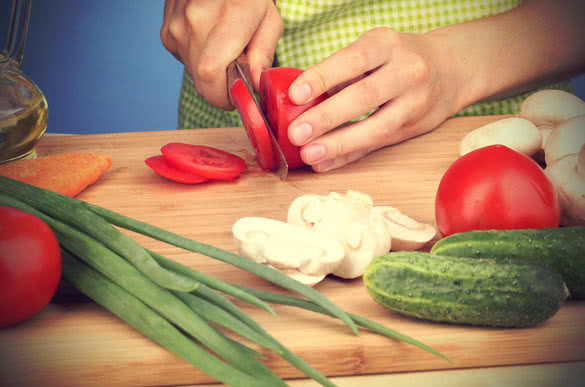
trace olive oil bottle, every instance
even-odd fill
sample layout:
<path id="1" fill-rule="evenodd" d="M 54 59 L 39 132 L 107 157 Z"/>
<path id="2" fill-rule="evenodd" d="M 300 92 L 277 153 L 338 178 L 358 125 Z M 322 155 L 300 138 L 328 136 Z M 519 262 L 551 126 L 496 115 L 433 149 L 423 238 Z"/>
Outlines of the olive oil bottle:
<path id="1" fill-rule="evenodd" d="M 5 50 L 0 54 L 0 163 L 36 157 L 34 146 L 46 131 L 48 118 L 48 107 L 46 99 L 38 87 L 22 72 L 21 67 L 30 13 L 31 0 L 13 0 L 12 11 Z"/>

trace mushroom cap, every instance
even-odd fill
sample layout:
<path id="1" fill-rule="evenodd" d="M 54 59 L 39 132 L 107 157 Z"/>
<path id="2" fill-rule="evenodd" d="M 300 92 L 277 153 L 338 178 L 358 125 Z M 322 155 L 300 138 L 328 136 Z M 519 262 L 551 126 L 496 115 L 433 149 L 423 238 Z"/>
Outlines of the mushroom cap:
<path id="1" fill-rule="evenodd" d="M 510 117 L 494 121 L 473 130 L 465 135 L 459 144 L 459 157 L 460 157 L 472 151 L 486 146 L 498 144 L 504 145 L 525 155 L 530 156 L 538 151 L 542 146 L 542 136 L 540 131 L 531 121 L 517 117 Z"/>
<path id="2" fill-rule="evenodd" d="M 557 192 L 561 209 L 561 217 L 560 224 L 564 226 L 585 226 L 585 179 L 584 175 L 579 173 L 578 168 L 578 158 L 580 157 L 585 160 L 585 146 L 582 146 L 579 154 L 573 154 L 567 155 L 546 166 L 545 172 Z"/>
<path id="3" fill-rule="evenodd" d="M 573 94 L 560 90 L 551 90 L 541 90 L 532 94 L 522 102 L 518 115 L 518 117 L 529 120 L 537 126 L 546 125 L 555 126 L 569 119 L 579 115 L 585 115 L 585 102 Z"/>
<path id="4" fill-rule="evenodd" d="M 372 212 L 383 218 L 389 229 L 392 240 L 392 250 L 417 250 L 423 247 L 435 237 L 436 233 L 436 229 L 432 225 L 428 224 L 420 223 L 404 214 L 399 209 L 389 206 L 375 206 Z"/>
<path id="5" fill-rule="evenodd" d="M 559 125 L 549 136 L 544 149 L 545 155 L 545 160 L 548 165 L 565 156 L 571 154 L 576 154 L 585 142 L 585 115 L 581 115 L 572 118 Z"/>

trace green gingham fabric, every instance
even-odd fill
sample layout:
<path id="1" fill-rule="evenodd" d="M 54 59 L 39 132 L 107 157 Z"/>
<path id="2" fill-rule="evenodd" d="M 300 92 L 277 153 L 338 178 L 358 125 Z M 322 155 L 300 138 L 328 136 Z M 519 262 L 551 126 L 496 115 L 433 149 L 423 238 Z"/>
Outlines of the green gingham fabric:
<path id="1" fill-rule="evenodd" d="M 423 33 L 447 25 L 468 21 L 501 13 L 520 4 L 522 0 L 277 0 L 276 4 L 284 23 L 283 34 L 277 46 L 276 54 L 279 65 L 304 69 L 323 60 L 335 52 L 355 41 L 361 34 L 371 29 L 382 26 L 390 27 L 400 32 Z M 206 103 L 204 99 L 197 95 L 190 76 L 185 71 L 184 75 L 179 107 L 179 128 L 188 128 L 242 126 L 237 111 L 227 112 L 217 109 Z M 520 104 L 530 92 L 510 98 L 487 102 L 479 102 L 464 109 L 456 115 L 470 115 L 515 114 L 518 110 Z M 544 87 L 560 89 L 572 92 L 571 83 L 568 81 Z"/>

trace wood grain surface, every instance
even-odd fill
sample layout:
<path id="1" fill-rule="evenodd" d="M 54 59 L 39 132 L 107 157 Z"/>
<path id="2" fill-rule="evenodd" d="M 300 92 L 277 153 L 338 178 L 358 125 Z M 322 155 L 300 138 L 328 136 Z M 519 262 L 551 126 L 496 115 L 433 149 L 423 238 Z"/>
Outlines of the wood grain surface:
<path id="1" fill-rule="evenodd" d="M 302 194 L 326 194 L 332 191 L 358 190 L 370 194 L 376 205 L 392 205 L 420 222 L 434 223 L 434 198 L 441 176 L 456 158 L 458 141 L 469 131 L 499 117 L 472 117 L 451 119 L 431 133 L 379 151 L 341 169 L 324 174 L 317 174 L 309 170 L 292 171 L 286 181 L 263 171 L 256 165 L 253 152 L 242 128 L 62 136 L 45 136 L 37 146 L 39 155 L 86 151 L 107 153 L 112 157 L 112 167 L 98 182 L 84 191 L 79 198 L 214 246 L 235 252 L 230 226 L 239 218 L 245 216 L 259 216 L 285 220 L 287 208 L 294 198 Z M 527 329 L 499 329 L 430 323 L 405 317 L 382 308 L 370 299 L 360 279 L 346 280 L 330 277 L 315 288 L 346 310 L 372 319 L 435 348 L 454 361 L 455 365 L 410 345 L 363 331 L 358 337 L 336 320 L 292 307 L 275 306 L 276 318 L 258 309 L 239 303 L 244 310 L 256 319 L 273 335 L 327 376 L 382 374 L 422 371 L 459 370 L 485 367 L 585 361 L 585 301 L 567 301 L 555 316 L 540 326 Z M 43 312 L 23 324 L 0 331 L 0 386 L 149 386 L 194 385 L 214 382 L 207 375 L 157 345 L 64 283 L 55 298 Z M 144 163 L 145 158 L 159 153 L 162 145 L 175 141 L 213 146 L 239 155 L 246 160 L 247 168 L 238 180 L 231 182 L 212 182 L 191 186 L 170 182 L 153 173 Z M 229 265 L 130 233 L 146 247 L 218 278 L 263 289 L 276 290 L 272 285 Z M 296 378 L 304 376 L 286 362 L 269 352 L 259 349 L 267 358 L 266 363 L 283 378 Z"/>

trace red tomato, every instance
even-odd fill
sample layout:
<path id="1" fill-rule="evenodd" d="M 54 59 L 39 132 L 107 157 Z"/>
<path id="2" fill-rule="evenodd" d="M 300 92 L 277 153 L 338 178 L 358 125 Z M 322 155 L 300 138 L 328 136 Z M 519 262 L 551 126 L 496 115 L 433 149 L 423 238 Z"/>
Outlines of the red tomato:
<path id="1" fill-rule="evenodd" d="M 173 167 L 167 163 L 165 159 L 161 154 L 157 156 L 153 156 L 146 159 L 145 163 L 159 175 L 173 181 L 186 184 L 195 184 L 207 181 L 209 179 L 190 173 L 188 173 Z"/>
<path id="2" fill-rule="evenodd" d="M 463 156 L 452 164 L 441 179 L 436 196 L 435 207 L 436 222 L 442 236 L 473 230 L 502 229 L 550 228 L 559 226 L 560 214 L 558 198 L 552 185 L 539 165 L 530 158 L 503 145 L 493 145 L 478 149 Z"/>
<path id="3" fill-rule="evenodd" d="M 0 207 L 0 327 L 6 327 L 28 319 L 42 310 L 50 301 L 54 295 L 61 277 L 61 254 L 58 242 L 54 234 L 48 225 L 37 217 L 17 209 L 9 207 Z"/>
<path id="4" fill-rule="evenodd" d="M 260 104 L 289 165 L 289 169 L 295 169 L 305 165 L 300 156 L 300 148 L 290 142 L 288 135 L 288 128 L 291 122 L 304 112 L 309 109 L 318 104 L 327 98 L 327 94 L 323 94 L 307 104 L 297 105 L 288 97 L 288 89 L 292 83 L 303 71 L 297 68 L 283 67 L 269 68 L 261 73 L 259 92 L 260 98 Z"/>
<path id="5" fill-rule="evenodd" d="M 230 92 L 234 104 L 239 113 L 248 137 L 254 149 L 258 162 L 263 169 L 267 170 L 271 170 L 275 169 L 272 145 L 266 124 L 249 90 L 241 80 L 237 80 L 231 85 Z"/>
<path id="6" fill-rule="evenodd" d="M 194 174 L 208 179 L 225 180 L 232 180 L 238 177 L 245 168 L 245 161 L 240 157 L 230 153 L 217 149 L 208 146 L 179 143 L 169 143 L 160 149 L 166 161 L 173 167 L 188 173 Z"/>

